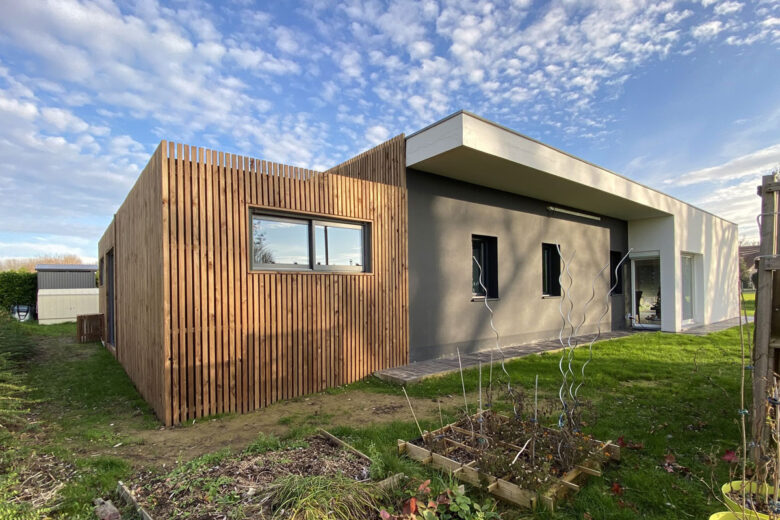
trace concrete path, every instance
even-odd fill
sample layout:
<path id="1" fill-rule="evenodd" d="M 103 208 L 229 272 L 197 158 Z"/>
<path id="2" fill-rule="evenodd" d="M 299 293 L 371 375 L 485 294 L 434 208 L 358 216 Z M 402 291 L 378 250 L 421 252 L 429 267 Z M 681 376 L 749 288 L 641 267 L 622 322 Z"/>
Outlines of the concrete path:
<path id="1" fill-rule="evenodd" d="M 425 378 L 442 375 L 458 371 L 458 358 L 452 356 L 413 363 L 405 366 L 376 371 L 374 375 L 383 380 L 400 385 L 416 383 Z M 554 339 L 506 347 L 502 349 L 507 360 L 545 352 L 551 352 L 561 349 L 561 345 L 558 340 Z M 739 317 L 711 324 L 695 326 L 685 329 L 681 333 L 701 336 L 720 331 L 739 325 Z M 476 367 L 481 359 L 483 364 L 489 362 L 491 350 L 485 350 L 480 352 L 461 355 L 461 361 L 464 369 Z M 600 341 L 626 337 L 642 330 L 626 330 L 602 333 Z M 580 345 L 586 344 L 591 340 L 592 334 L 573 338 Z M 493 354 L 494 361 L 500 359 L 500 353 L 494 349 Z M 752 324 L 753 318 L 749 317 L 748 321 Z M 649 329 L 644 332 L 655 332 Z"/>
<path id="2" fill-rule="evenodd" d="M 416 362 L 405 366 L 377 371 L 373 374 L 383 380 L 393 383 L 402 385 L 414 383 L 429 377 L 442 375 L 459 370 L 457 356 Z M 502 348 L 507 360 L 561 349 L 561 345 L 557 338 L 553 340 L 541 341 Z M 478 366 L 480 359 L 484 365 L 490 361 L 491 349 L 468 354 L 461 354 L 461 361 L 464 369 Z M 601 333 L 600 341 L 623 337 L 636 333 L 628 330 Z M 572 338 L 573 343 L 576 339 L 579 344 L 587 344 L 592 339 L 593 335 L 586 335 Z M 501 355 L 498 350 L 492 349 L 494 361 L 500 360 Z"/>
<path id="3" fill-rule="evenodd" d="M 738 326 L 740 322 L 740 318 L 734 318 L 707 325 L 695 325 L 681 331 L 682 334 L 696 335 L 701 336 L 720 331 L 733 327 Z M 749 325 L 753 323 L 753 319 L 752 315 L 747 317 Z"/>

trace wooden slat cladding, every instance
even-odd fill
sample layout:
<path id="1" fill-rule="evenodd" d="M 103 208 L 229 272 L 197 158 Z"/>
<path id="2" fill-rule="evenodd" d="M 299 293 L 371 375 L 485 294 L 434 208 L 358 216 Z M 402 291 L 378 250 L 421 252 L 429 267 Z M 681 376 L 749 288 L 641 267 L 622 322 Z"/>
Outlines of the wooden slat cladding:
<path id="1" fill-rule="evenodd" d="M 277 401 L 356 381 L 376 370 L 401 364 L 408 361 L 407 214 L 405 179 L 405 139 L 402 135 L 324 173 L 213 151 L 172 144 L 165 146 L 161 164 L 164 199 L 164 254 L 166 356 L 164 393 L 168 402 L 165 423 L 172 424 L 216 413 L 250 411 Z M 371 273 L 250 271 L 250 211 L 263 209 L 366 222 L 370 225 Z"/>
<path id="2" fill-rule="evenodd" d="M 164 142 L 156 150 L 125 200 L 99 243 L 99 253 L 101 260 L 113 248 L 114 256 L 114 284 L 115 344 L 109 346 L 141 393 L 161 418 L 170 416 L 165 369 L 165 344 L 164 321 L 165 312 L 163 254 L 164 235 L 162 170 L 164 150 Z M 107 281 L 104 276 L 104 282 L 100 289 L 100 312 L 105 316 L 107 307 Z"/>

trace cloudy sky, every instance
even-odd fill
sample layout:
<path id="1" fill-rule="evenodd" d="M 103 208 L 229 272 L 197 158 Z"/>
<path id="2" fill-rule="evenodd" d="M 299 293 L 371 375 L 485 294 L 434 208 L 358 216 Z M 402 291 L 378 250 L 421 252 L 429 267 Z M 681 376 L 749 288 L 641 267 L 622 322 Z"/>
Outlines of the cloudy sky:
<path id="1" fill-rule="evenodd" d="M 780 164 L 780 0 L 718 0 L 647 2 L 639 0 L 391 1 L 214 2 L 141 0 L 116 3 L 110 0 L 0 0 L 0 258 L 71 252 L 94 260 L 97 240 L 161 138 L 319 169 L 329 167 L 395 134 L 411 133 L 459 109 L 466 109 L 740 223 L 741 236 L 754 239 L 760 177 Z"/>

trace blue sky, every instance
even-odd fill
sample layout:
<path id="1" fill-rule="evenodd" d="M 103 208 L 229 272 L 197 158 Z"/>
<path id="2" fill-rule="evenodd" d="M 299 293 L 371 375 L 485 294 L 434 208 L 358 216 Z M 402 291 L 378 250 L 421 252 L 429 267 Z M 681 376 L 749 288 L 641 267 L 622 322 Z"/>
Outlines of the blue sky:
<path id="1" fill-rule="evenodd" d="M 616 0 L 532 2 L 429 1 L 343 2 L 157 1 L 0 0 L 0 258 L 72 253 L 94 260 L 97 240 L 161 138 L 319 169 L 329 167 L 397 133 L 410 133 L 463 108 L 740 223 L 742 237 L 755 239 L 756 185 L 780 160 L 780 1 L 717 0 L 652 2 Z"/>

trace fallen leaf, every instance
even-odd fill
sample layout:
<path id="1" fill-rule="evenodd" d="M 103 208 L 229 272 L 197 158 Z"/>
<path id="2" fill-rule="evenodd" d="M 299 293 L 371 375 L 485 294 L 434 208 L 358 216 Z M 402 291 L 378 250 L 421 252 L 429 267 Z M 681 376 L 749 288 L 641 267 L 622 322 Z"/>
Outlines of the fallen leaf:
<path id="1" fill-rule="evenodd" d="M 670 453 L 666 455 L 664 459 L 667 464 L 671 464 L 676 462 L 676 457 L 672 454 Z"/>
<path id="2" fill-rule="evenodd" d="M 623 489 L 621 485 L 617 482 L 613 482 L 611 489 L 611 492 L 615 495 L 622 495 L 623 493 Z"/>

